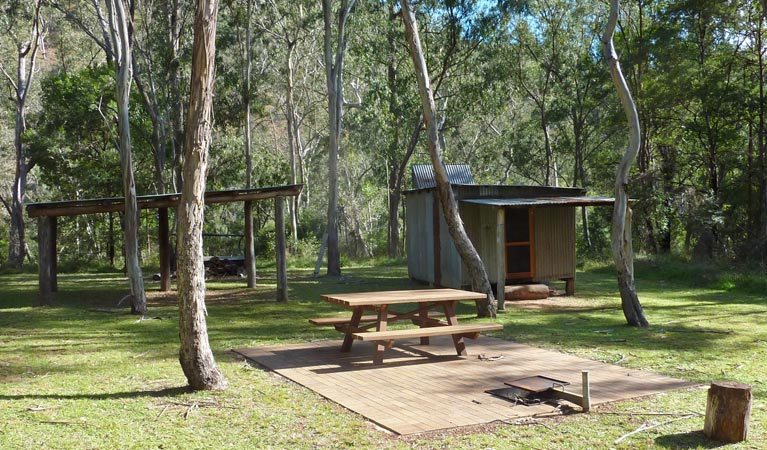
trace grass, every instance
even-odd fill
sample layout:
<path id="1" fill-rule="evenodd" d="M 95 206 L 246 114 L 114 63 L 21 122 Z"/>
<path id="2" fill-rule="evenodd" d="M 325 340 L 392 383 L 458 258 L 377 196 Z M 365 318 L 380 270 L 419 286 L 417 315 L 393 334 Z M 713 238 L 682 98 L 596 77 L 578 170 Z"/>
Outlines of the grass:
<path id="1" fill-rule="evenodd" d="M 36 294 L 36 277 L 31 274 L 0 276 L 0 448 L 99 448 L 186 448 L 384 448 L 465 448 L 576 449 L 641 448 L 713 448 L 722 445 L 702 438 L 703 417 L 684 418 L 687 413 L 705 413 L 706 389 L 697 388 L 599 407 L 594 412 L 403 437 L 397 437 L 380 431 L 360 417 L 302 387 L 236 358 L 229 348 L 339 338 L 336 332 L 309 325 L 306 318 L 335 314 L 337 308 L 319 301 L 320 293 L 412 288 L 402 264 L 348 267 L 343 278 L 311 277 L 312 268 L 293 268 L 289 274 L 291 303 L 284 305 L 274 303 L 274 275 L 267 273 L 256 290 L 243 289 L 241 281 L 208 283 L 208 326 L 211 344 L 230 387 L 223 392 L 189 392 L 177 361 L 178 343 L 175 297 L 150 291 L 150 320 L 140 320 L 115 305 L 129 287 L 121 274 L 61 274 L 54 307 L 30 308 Z M 766 276 L 717 270 L 676 261 L 646 261 L 637 262 L 638 290 L 652 327 L 643 330 L 625 326 L 612 268 L 589 264 L 578 275 L 578 297 L 544 304 L 513 305 L 498 317 L 506 325 L 501 337 L 638 369 L 645 369 L 705 384 L 721 379 L 750 383 L 754 394 L 749 441 L 726 448 L 767 448 L 764 375 L 767 371 Z M 616 445 L 615 440 L 647 424 L 663 424 L 628 437 Z M 458 309 L 464 319 L 473 317 L 472 304 Z"/>

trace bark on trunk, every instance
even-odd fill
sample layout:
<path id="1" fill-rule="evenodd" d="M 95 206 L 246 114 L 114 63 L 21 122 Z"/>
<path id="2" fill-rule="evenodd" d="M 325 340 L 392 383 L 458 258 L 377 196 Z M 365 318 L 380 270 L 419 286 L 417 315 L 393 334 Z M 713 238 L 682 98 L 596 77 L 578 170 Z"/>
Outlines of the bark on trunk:
<path id="1" fill-rule="evenodd" d="M 246 188 L 252 188 L 252 148 L 251 125 L 251 104 L 250 100 L 251 94 L 252 48 L 252 26 L 251 22 L 252 12 L 252 1 L 248 0 L 246 16 L 246 35 L 245 42 L 242 96 L 243 108 L 245 112 L 244 137 L 244 150 L 246 166 Z M 254 233 L 252 209 L 252 202 L 248 201 L 244 203 L 245 237 L 245 266 L 247 277 L 247 286 L 252 289 L 257 286 Z"/>
<path id="2" fill-rule="evenodd" d="M 634 284 L 633 251 L 631 229 L 631 213 L 628 202 L 628 177 L 631 166 L 636 158 L 639 149 L 640 137 L 640 126 L 637 111 L 619 64 L 618 57 L 613 44 L 613 36 L 617 24 L 620 0 L 611 0 L 611 4 L 607 27 L 602 39 L 605 56 L 613 83 L 616 87 L 618 94 L 629 124 L 629 145 L 618 167 L 615 188 L 615 203 L 612 221 L 612 251 L 617 270 L 618 285 L 621 296 L 623 312 L 629 325 L 645 327 L 649 325 L 638 298 Z"/>
<path id="3" fill-rule="evenodd" d="M 494 317 L 496 312 L 496 301 L 483 264 L 465 231 L 459 213 L 457 205 L 442 158 L 437 126 L 436 110 L 428 72 L 421 44 L 414 11 L 408 0 L 402 0 L 403 9 L 402 13 L 408 45 L 413 62 L 422 102 L 424 120 L 427 130 L 429 150 L 437 184 L 437 192 L 450 234 L 459 253 L 471 276 L 473 288 L 478 291 L 486 294 L 486 300 L 477 302 L 478 315 Z"/>
<path id="4" fill-rule="evenodd" d="M 14 146 L 15 150 L 15 165 L 10 204 L 2 200 L 10 216 L 9 259 L 10 267 L 21 268 L 27 252 L 23 207 L 26 195 L 27 175 L 34 165 L 28 158 L 22 137 L 26 130 L 26 101 L 31 84 L 35 74 L 36 60 L 43 38 L 44 31 L 41 27 L 40 9 L 43 2 L 36 0 L 35 5 L 35 12 L 30 31 L 30 40 L 22 43 L 18 46 L 16 80 L 12 81 L 9 74 L 3 72 L 8 78 L 14 92 L 15 114 Z"/>
<path id="5" fill-rule="evenodd" d="M 299 179 L 299 173 L 298 162 L 300 159 L 299 151 L 300 147 L 297 115 L 295 101 L 294 84 L 293 56 L 296 46 L 296 40 L 291 40 L 286 32 L 287 49 L 286 56 L 286 115 L 289 149 L 289 161 L 290 169 L 289 184 L 296 184 Z M 298 241 L 297 233 L 298 227 L 299 201 L 298 195 L 288 200 L 288 206 L 291 223 L 293 231 L 293 249 L 297 249 Z"/>
<path id="6" fill-rule="evenodd" d="M 328 235 L 327 247 L 328 259 L 327 274 L 333 276 L 341 276 L 338 230 L 338 160 L 342 128 L 343 106 L 343 70 L 346 40 L 345 25 L 356 0 L 342 0 L 339 9 L 335 55 L 333 51 L 332 18 L 332 0 L 323 0 L 322 4 L 324 20 L 324 53 L 328 99 L 329 140 L 328 147 L 328 180 L 329 184 L 327 217 Z"/>
<path id="7" fill-rule="evenodd" d="M 204 197 L 208 160 L 208 150 L 211 138 L 212 101 L 215 64 L 215 41 L 218 5 L 217 0 L 197 0 L 196 8 L 189 107 L 188 111 L 183 174 L 185 180 L 178 209 L 178 286 L 180 349 L 180 363 L 190 386 L 195 389 L 224 389 L 228 385 L 215 362 L 208 338 L 206 321 L 205 290 L 202 237 L 204 218 Z"/>
<path id="8" fill-rule="evenodd" d="M 122 185 L 125 202 L 124 224 L 125 228 L 124 240 L 126 269 L 131 288 L 131 313 L 141 315 L 146 313 L 147 309 L 142 272 L 140 264 L 138 240 L 139 228 L 135 181 L 133 171 L 129 108 L 129 102 L 132 74 L 132 65 L 131 38 L 129 34 L 129 19 L 123 0 L 112 0 L 107 3 L 109 10 L 110 29 L 112 33 L 112 41 L 118 54 L 116 62 L 115 75 L 119 145 L 122 176 Z"/>

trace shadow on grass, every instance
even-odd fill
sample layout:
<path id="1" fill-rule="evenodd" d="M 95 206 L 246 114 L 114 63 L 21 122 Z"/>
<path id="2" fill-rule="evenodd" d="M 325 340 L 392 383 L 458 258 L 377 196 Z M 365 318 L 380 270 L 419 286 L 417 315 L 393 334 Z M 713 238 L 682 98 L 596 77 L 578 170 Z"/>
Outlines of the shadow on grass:
<path id="1" fill-rule="evenodd" d="M 677 449 L 696 449 L 701 448 L 710 449 L 723 447 L 729 444 L 707 439 L 702 430 L 683 433 L 678 433 L 661 436 L 655 439 L 655 443 L 661 447 Z"/>
<path id="2" fill-rule="evenodd" d="M 7 400 L 11 401 L 29 399 L 66 400 L 101 400 L 126 399 L 148 397 L 152 398 L 165 397 L 174 397 L 193 392 L 195 391 L 189 386 L 182 386 L 180 387 L 167 388 L 156 390 L 152 390 L 91 394 L 31 394 L 9 395 L 0 395 L 0 401 Z"/>

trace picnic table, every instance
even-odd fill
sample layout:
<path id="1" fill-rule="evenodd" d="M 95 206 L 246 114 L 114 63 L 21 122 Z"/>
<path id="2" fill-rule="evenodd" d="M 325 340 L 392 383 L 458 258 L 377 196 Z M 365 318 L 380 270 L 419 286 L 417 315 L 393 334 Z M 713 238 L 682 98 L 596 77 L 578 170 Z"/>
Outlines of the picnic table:
<path id="1" fill-rule="evenodd" d="M 502 330 L 503 325 L 494 323 L 481 323 L 459 324 L 455 312 L 455 307 L 458 301 L 467 300 L 481 300 L 486 298 L 485 294 L 453 289 L 420 289 L 411 290 L 326 294 L 320 297 L 325 301 L 351 309 L 352 313 L 351 317 L 325 318 L 310 319 L 309 322 L 315 325 L 331 325 L 344 334 L 341 352 L 349 352 L 355 340 L 367 341 L 375 343 L 373 364 L 382 364 L 385 349 L 392 347 L 395 339 L 419 337 L 421 345 L 428 345 L 430 336 L 451 335 L 458 355 L 463 356 L 467 355 L 464 338 L 476 339 L 482 331 Z M 418 328 L 388 329 L 390 323 L 407 320 L 413 323 Z M 409 311 L 397 311 L 391 307 L 415 304 Z M 367 310 L 375 313 L 370 315 L 364 315 Z"/>

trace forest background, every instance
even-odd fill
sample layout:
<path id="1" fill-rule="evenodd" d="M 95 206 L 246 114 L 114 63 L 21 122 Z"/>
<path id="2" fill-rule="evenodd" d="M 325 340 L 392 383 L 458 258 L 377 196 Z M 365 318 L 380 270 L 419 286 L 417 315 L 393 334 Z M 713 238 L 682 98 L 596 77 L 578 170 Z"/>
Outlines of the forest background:
<path id="1" fill-rule="evenodd" d="M 252 186 L 304 183 L 304 192 L 289 207 L 289 244 L 294 256 L 315 257 L 327 224 L 329 182 L 337 181 L 339 245 L 342 258 L 401 257 L 405 235 L 401 193 L 408 188 L 409 164 L 429 162 L 416 83 L 395 1 L 356 2 L 348 20 L 344 74 L 344 111 L 337 179 L 328 176 L 328 96 L 323 43 L 323 15 L 319 1 L 221 1 L 208 190 L 245 188 L 247 135 L 251 135 Z M 643 125 L 639 157 L 630 182 L 636 249 L 646 253 L 674 253 L 697 258 L 743 260 L 762 265 L 767 258 L 767 166 L 764 17 L 759 1 L 626 1 L 615 43 Z M 606 20 L 607 4 L 558 0 L 492 3 L 455 0 L 418 2 L 416 6 L 439 110 L 446 163 L 468 163 L 479 183 L 583 186 L 593 195 L 612 195 L 616 166 L 626 146 L 625 122 L 605 66 L 599 41 Z M 2 67 L 0 112 L 0 261 L 15 269 L 23 263 L 15 254 L 13 187 L 18 186 L 19 168 L 25 170 L 23 201 L 33 202 L 122 196 L 114 76 L 108 36 L 103 31 L 104 6 L 97 0 L 2 2 L 0 60 Z M 133 80 L 130 115 L 137 193 L 144 195 L 179 191 L 183 134 L 190 65 L 194 5 L 183 0 L 132 2 Z M 116 214 L 62 218 L 59 222 L 59 265 L 64 269 L 123 267 L 121 217 Z M 579 252 L 603 255 L 609 247 L 610 210 L 597 208 L 580 214 Z M 241 205 L 207 207 L 206 233 L 239 235 L 244 231 Z M 263 201 L 254 208 L 259 259 L 273 261 L 273 208 Z M 140 236 L 143 265 L 157 266 L 157 219 L 154 211 L 142 211 Z M 23 262 L 36 263 L 36 223 L 23 215 Z M 238 238 L 210 237 L 206 240 L 207 254 L 227 255 L 242 252 Z M 30 84 L 20 110 L 18 93 L 28 80 Z"/>

